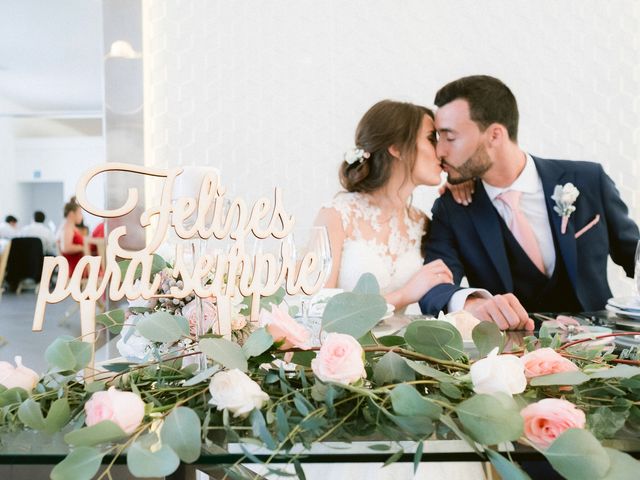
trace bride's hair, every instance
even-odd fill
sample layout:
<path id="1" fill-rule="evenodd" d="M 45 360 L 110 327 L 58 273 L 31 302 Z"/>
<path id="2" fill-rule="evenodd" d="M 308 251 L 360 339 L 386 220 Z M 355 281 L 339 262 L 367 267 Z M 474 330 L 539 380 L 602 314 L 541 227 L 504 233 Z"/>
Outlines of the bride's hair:
<path id="1" fill-rule="evenodd" d="M 424 115 L 428 115 L 433 119 L 435 114 L 428 108 L 410 103 L 384 100 L 375 104 L 364 114 L 357 127 L 355 137 L 355 147 L 361 149 L 370 154 L 368 158 L 351 163 L 344 161 L 340 167 L 340 182 L 347 191 L 367 193 L 372 192 L 383 186 L 390 179 L 393 163 L 396 159 L 388 151 L 390 146 L 394 146 L 400 151 L 400 158 L 404 161 L 407 177 L 411 175 L 416 157 L 416 145 L 418 132 L 422 124 Z"/>

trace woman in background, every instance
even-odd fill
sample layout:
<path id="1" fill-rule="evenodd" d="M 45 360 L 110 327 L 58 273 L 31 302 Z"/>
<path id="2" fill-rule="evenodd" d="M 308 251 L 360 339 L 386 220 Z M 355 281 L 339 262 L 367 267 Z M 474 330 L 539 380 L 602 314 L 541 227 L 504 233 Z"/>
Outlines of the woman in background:
<path id="1" fill-rule="evenodd" d="M 69 274 L 71 275 L 80 259 L 84 256 L 85 249 L 84 244 L 85 237 L 82 235 L 76 226 L 82 222 L 83 216 L 81 207 L 77 203 L 74 195 L 64 207 L 64 214 L 65 220 L 59 231 L 57 245 L 62 256 L 67 259 L 69 266 Z"/>

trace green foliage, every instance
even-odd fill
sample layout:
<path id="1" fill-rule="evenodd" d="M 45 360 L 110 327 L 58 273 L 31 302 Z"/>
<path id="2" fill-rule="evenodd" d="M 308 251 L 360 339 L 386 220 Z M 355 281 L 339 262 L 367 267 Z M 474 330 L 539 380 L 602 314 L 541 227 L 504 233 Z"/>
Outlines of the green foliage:
<path id="1" fill-rule="evenodd" d="M 152 449 L 145 445 L 145 439 L 143 438 L 132 444 L 127 453 L 127 465 L 130 471 L 134 476 L 143 478 L 156 477 L 163 477 L 171 474 L 176 471 L 180 463 L 180 458 L 172 448 L 164 443 L 159 449 Z"/>
<path id="2" fill-rule="evenodd" d="M 490 395 L 478 394 L 460 403 L 455 410 L 465 430 L 477 441 L 483 444 L 492 445 L 503 442 L 517 440 L 523 433 L 524 423 L 516 403 L 509 396 L 502 394 Z"/>
<path id="3" fill-rule="evenodd" d="M 587 426 L 596 438 L 603 439 L 613 437 L 624 425 L 629 415 L 629 410 L 619 411 L 614 411 L 612 408 L 603 406 L 595 409 L 587 416 Z"/>
<path id="4" fill-rule="evenodd" d="M 350 335 L 357 339 L 362 337 L 372 329 L 384 315 L 386 311 L 386 302 L 382 296 L 375 294 L 363 294 L 346 292 L 334 296 L 329 300 L 323 313 L 322 322 L 322 329 L 328 332 L 336 332 Z"/>
<path id="5" fill-rule="evenodd" d="M 406 328 L 405 339 L 410 346 L 418 352 L 437 359 L 446 360 L 457 360 L 465 356 L 461 334 L 454 326 L 447 322 L 435 320 L 419 320 L 413 322 Z"/>
<path id="6" fill-rule="evenodd" d="M 108 329 L 110 333 L 117 335 L 121 333 L 125 319 L 125 314 L 124 310 L 120 309 L 110 311 L 96 315 L 96 322 L 103 325 Z"/>
<path id="7" fill-rule="evenodd" d="M 569 372 L 564 372 L 536 377 L 530 380 L 530 384 L 534 386 L 570 385 L 579 385 L 590 380 L 590 377 L 579 371 L 571 371 Z"/>
<path id="8" fill-rule="evenodd" d="M 608 455 L 610 463 L 610 467 L 605 476 L 602 480 L 637 480 L 640 469 L 640 461 L 623 452 L 610 448 L 603 448 Z"/>
<path id="9" fill-rule="evenodd" d="M 379 295 L 380 291 L 379 285 L 376 277 L 372 274 L 367 272 L 362 275 L 359 279 L 357 283 L 352 292 L 357 294 L 368 295 Z"/>
<path id="10" fill-rule="evenodd" d="M 530 477 L 515 464 L 507 459 L 496 451 L 487 448 L 486 453 L 491 463 L 503 479 L 516 480 L 530 480 Z"/>
<path id="11" fill-rule="evenodd" d="M 248 371 L 248 363 L 242 348 L 237 344 L 223 338 L 207 338 L 200 341 L 200 350 L 213 360 L 230 369 L 236 368 L 244 372 Z"/>
<path id="12" fill-rule="evenodd" d="M 91 359 L 92 351 L 92 344 L 80 341 L 69 336 L 59 336 L 45 351 L 45 359 L 51 368 L 61 371 L 68 371 L 77 372 L 88 365 Z"/>
<path id="13" fill-rule="evenodd" d="M 390 396 L 394 412 L 398 415 L 412 417 L 425 417 L 433 421 L 438 419 L 442 413 L 442 408 L 428 399 L 421 396 L 414 387 L 406 384 L 402 384 L 395 387 L 391 392 Z"/>
<path id="14" fill-rule="evenodd" d="M 178 407 L 172 411 L 165 420 L 161 432 L 161 438 L 162 442 L 172 448 L 182 461 L 187 463 L 191 463 L 198 459 L 200 455 L 201 443 L 200 439 L 201 433 L 201 427 L 199 417 L 192 409 L 184 407 Z"/>
<path id="15" fill-rule="evenodd" d="M 65 442 L 71 445 L 78 446 L 92 446 L 122 439 L 128 436 L 120 427 L 110 420 L 105 420 L 94 425 L 71 431 L 64 436 Z"/>
<path id="16" fill-rule="evenodd" d="M 472 339 L 478 350 L 481 357 L 485 357 L 495 348 L 499 348 L 499 354 L 502 350 L 504 342 L 504 338 L 502 333 L 494 322 L 480 322 L 472 329 Z"/>
<path id="17" fill-rule="evenodd" d="M 171 343 L 176 342 L 184 336 L 189 336 L 189 326 L 188 321 L 182 317 L 176 316 L 164 311 L 160 311 L 142 317 L 136 325 L 136 329 L 140 335 L 154 342 L 166 342 Z"/>
<path id="18" fill-rule="evenodd" d="M 373 378 L 375 383 L 381 385 L 394 382 L 402 382 L 415 380 L 415 372 L 407 365 L 402 356 L 401 356 L 394 352 L 389 351 L 378 360 L 373 369 Z"/>
<path id="19" fill-rule="evenodd" d="M 99 469 L 104 454 L 95 448 L 87 447 L 79 447 L 72 450 L 64 460 L 53 468 L 50 476 L 51 480 L 67 480 L 71 479 L 78 480 L 88 480 L 92 479 Z"/>
<path id="20" fill-rule="evenodd" d="M 588 431 L 581 429 L 568 429 L 555 439 L 549 448 L 545 451 L 545 455 L 555 470 L 569 480 L 595 480 L 603 478 L 610 469 L 610 460 L 608 454 L 600 444 Z"/>
<path id="21" fill-rule="evenodd" d="M 251 334 L 242 347 L 242 349 L 246 358 L 256 357 L 267 351 L 274 343 L 274 339 L 265 328 L 259 328 Z"/>

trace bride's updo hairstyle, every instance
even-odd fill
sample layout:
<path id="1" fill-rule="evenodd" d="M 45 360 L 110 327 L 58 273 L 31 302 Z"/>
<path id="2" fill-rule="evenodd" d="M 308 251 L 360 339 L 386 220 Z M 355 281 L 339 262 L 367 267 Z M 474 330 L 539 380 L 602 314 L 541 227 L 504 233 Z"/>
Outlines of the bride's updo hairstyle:
<path id="1" fill-rule="evenodd" d="M 391 175 L 393 162 L 397 160 L 388 151 L 390 146 L 394 146 L 400 151 L 400 159 L 404 162 L 407 178 L 409 178 L 415 162 L 417 136 L 423 120 L 424 115 L 429 115 L 433 120 L 434 116 L 432 111 L 425 107 L 408 103 L 389 100 L 382 100 L 374 105 L 364 114 L 357 127 L 355 137 L 355 148 L 365 152 L 356 161 L 352 159 L 350 164 L 346 159 L 340 166 L 340 183 L 349 192 L 370 193 L 382 187 L 389 179 Z"/>

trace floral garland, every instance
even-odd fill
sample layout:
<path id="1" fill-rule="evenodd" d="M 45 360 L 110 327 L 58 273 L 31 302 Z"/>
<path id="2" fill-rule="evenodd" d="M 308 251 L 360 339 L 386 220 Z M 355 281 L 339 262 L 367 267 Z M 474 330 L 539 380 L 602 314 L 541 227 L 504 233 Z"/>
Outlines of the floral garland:
<path id="1" fill-rule="evenodd" d="M 104 365 L 107 370 L 88 383 L 78 380 L 78 374 L 90 361 L 90 345 L 69 337 L 57 338 L 44 354 L 51 368 L 42 377 L 16 360 L 16 366 L 0 361 L 0 433 L 29 428 L 51 433 L 62 431 L 72 451 L 52 470 L 51 478 L 94 478 L 105 455 L 126 455 L 128 468 L 134 476 L 165 476 L 175 471 L 181 462 L 192 463 L 199 458 L 202 445 L 239 443 L 244 456 L 227 470 L 231 478 L 243 478 L 242 462 L 259 462 L 248 446 L 257 442 L 271 450 L 271 458 L 284 457 L 301 472 L 300 452 L 291 447 L 332 439 L 351 441 L 380 431 L 390 441 L 416 440 L 415 465 L 421 460 L 423 441 L 432 438 L 459 438 L 467 440 L 482 460 L 490 461 L 504 478 L 528 478 L 519 466 L 493 447 L 503 442 L 520 441 L 539 451 L 566 478 L 629 478 L 636 473 L 640 463 L 626 453 L 604 447 L 600 442 L 625 432 L 636 437 L 640 431 L 640 368 L 636 359 L 623 364 L 589 339 L 562 345 L 561 336 L 545 332 L 538 337 L 527 337 L 524 347 L 505 352 L 505 337 L 493 323 L 481 322 L 473 329 L 473 339 L 481 358 L 472 363 L 464 352 L 462 336 L 447 319 L 413 321 L 402 335 L 377 337 L 370 332 L 387 310 L 374 278 L 366 273 L 353 291 L 330 298 L 323 313 L 321 346 L 315 346 L 310 332 L 292 319 L 285 306 L 267 306 L 282 303 L 282 293 L 265 300 L 259 328 L 252 329 L 243 316 L 243 304 L 236 310 L 237 341 L 230 341 L 211 333 L 195 338 L 188 301 L 180 305 L 164 302 L 134 303 L 125 310 L 109 311 L 98 319 L 107 329 L 123 334 L 121 348 L 130 360 Z M 204 371 L 191 361 L 201 351 L 209 361 Z M 396 461 L 404 453 L 399 442 L 389 452 L 389 462 Z M 213 309 L 207 321 L 207 306 L 204 319 L 210 329 L 215 327 Z M 279 472 L 279 467 L 266 461 L 269 472 Z M 109 465 L 98 478 L 109 478 Z M 83 464 L 83 475 L 78 477 L 77 466 Z"/>

